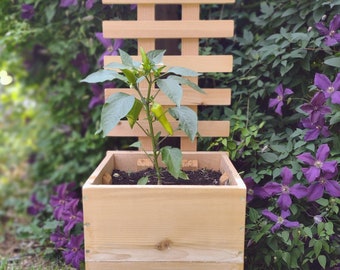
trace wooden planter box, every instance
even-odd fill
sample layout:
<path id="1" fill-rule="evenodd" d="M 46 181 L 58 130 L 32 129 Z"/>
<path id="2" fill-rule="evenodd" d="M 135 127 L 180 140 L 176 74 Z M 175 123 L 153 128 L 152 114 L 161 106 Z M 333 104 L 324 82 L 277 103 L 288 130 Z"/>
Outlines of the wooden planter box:
<path id="1" fill-rule="evenodd" d="M 145 270 L 174 270 L 178 269 L 189 270 L 198 270 L 243 269 L 246 195 L 246 188 L 242 180 L 225 153 L 217 152 L 183 152 L 183 159 L 191 161 L 198 161 L 198 168 L 208 168 L 228 172 L 230 185 L 216 186 L 179 186 L 101 185 L 102 175 L 107 172 L 111 173 L 114 168 L 129 171 L 137 171 L 137 160 L 145 158 L 144 152 L 120 151 L 109 151 L 104 159 L 83 186 L 84 227 L 85 239 L 85 255 L 86 269 Z"/>

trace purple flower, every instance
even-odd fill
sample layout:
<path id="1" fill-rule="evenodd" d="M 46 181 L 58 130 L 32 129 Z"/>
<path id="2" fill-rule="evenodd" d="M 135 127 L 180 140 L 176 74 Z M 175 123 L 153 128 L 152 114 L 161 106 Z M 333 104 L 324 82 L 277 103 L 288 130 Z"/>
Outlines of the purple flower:
<path id="1" fill-rule="evenodd" d="M 78 53 L 75 59 L 74 58 L 71 62 L 74 67 L 78 68 L 78 69 L 82 75 L 83 75 L 87 74 L 90 68 L 90 66 L 88 62 L 88 60 L 85 54 L 83 53 Z"/>
<path id="2" fill-rule="evenodd" d="M 321 223 L 323 220 L 323 219 L 322 215 L 315 215 L 313 218 L 314 222 L 317 224 Z"/>
<path id="3" fill-rule="evenodd" d="M 66 247 L 65 251 L 62 252 L 64 258 L 66 263 L 73 266 L 74 268 L 79 269 L 81 264 L 84 260 L 85 259 L 84 250 L 82 246 L 84 241 L 84 237 L 83 234 L 79 234 L 81 235 L 74 236 L 72 235 L 70 240 Z"/>
<path id="4" fill-rule="evenodd" d="M 54 210 L 53 212 L 54 216 L 57 220 L 61 220 L 63 217 L 65 210 L 67 210 L 67 205 L 73 200 L 74 200 L 75 195 L 73 191 L 74 187 L 75 187 L 75 183 L 63 183 L 65 184 L 58 185 L 55 189 L 56 195 L 51 196 L 50 203 Z"/>
<path id="5" fill-rule="evenodd" d="M 314 181 L 319 177 L 320 177 L 321 172 L 333 173 L 336 171 L 337 167 L 337 161 L 326 161 L 329 155 L 330 151 L 329 146 L 326 144 L 322 144 L 318 149 L 316 154 L 316 158 L 315 158 L 309 153 L 304 153 L 297 156 L 297 158 L 303 162 L 304 163 L 311 166 L 308 168 L 303 168 L 302 170 L 309 183 L 313 182 Z"/>
<path id="6" fill-rule="evenodd" d="M 315 94 L 310 103 L 302 104 L 301 109 L 305 112 L 309 114 L 312 123 L 313 123 L 317 122 L 320 117 L 326 114 L 331 113 L 331 108 L 327 106 L 324 106 L 326 99 L 325 95 L 323 92 L 319 92 Z"/>
<path id="7" fill-rule="evenodd" d="M 104 89 L 107 88 L 114 88 L 115 86 L 115 84 L 111 82 L 107 82 L 103 84 L 103 87 L 97 84 L 93 84 L 91 85 L 91 89 L 93 93 L 93 95 L 89 103 L 88 107 L 89 109 L 93 109 L 94 107 L 99 105 L 104 104 Z"/>
<path id="8" fill-rule="evenodd" d="M 308 193 L 307 197 L 309 201 L 313 201 L 317 200 L 323 196 L 324 191 L 327 191 L 331 196 L 336 197 L 340 197 L 340 187 L 339 183 L 335 180 L 332 179 L 337 176 L 338 172 L 336 169 L 334 173 L 327 172 L 323 172 L 321 173 L 319 178 L 308 187 Z"/>
<path id="9" fill-rule="evenodd" d="M 34 15 L 34 9 L 33 5 L 27 4 L 22 4 L 21 9 L 22 10 L 21 13 L 21 18 L 24 19 L 31 20 Z"/>
<path id="10" fill-rule="evenodd" d="M 265 198 L 267 194 L 266 194 L 262 188 L 255 183 L 252 177 L 247 177 L 245 178 L 244 179 L 244 183 L 246 184 L 247 190 L 247 200 L 246 198 L 247 203 L 248 203 L 254 199 L 256 197 Z"/>
<path id="11" fill-rule="evenodd" d="M 96 0 L 87 0 L 85 6 L 87 10 L 91 9 L 93 7 L 94 3 Z"/>
<path id="12" fill-rule="evenodd" d="M 133 10 L 137 8 L 137 4 L 131 4 L 130 6 L 130 10 Z"/>
<path id="13" fill-rule="evenodd" d="M 118 55 L 118 49 L 121 48 L 122 45 L 124 41 L 122 40 L 124 39 L 115 39 L 113 44 L 112 45 L 112 41 L 103 37 L 103 33 L 96 32 L 98 33 L 95 34 L 97 39 L 99 40 L 106 49 L 106 50 L 100 57 L 98 61 L 99 66 L 103 66 L 104 60 L 104 56 L 113 55 Z"/>
<path id="14" fill-rule="evenodd" d="M 50 235 L 50 239 L 52 243 L 53 242 L 56 248 L 61 248 L 63 247 L 68 243 L 69 239 L 69 235 L 64 233 L 59 227 L 58 227 L 55 232 Z"/>
<path id="15" fill-rule="evenodd" d="M 45 206 L 44 204 L 37 200 L 35 192 L 34 195 L 33 193 L 30 199 L 31 203 L 31 204 L 27 209 L 27 213 L 34 216 L 35 215 L 39 214 L 40 212 L 44 210 Z"/>
<path id="16" fill-rule="evenodd" d="M 65 225 L 64 230 L 65 233 L 69 233 L 76 224 L 84 222 L 83 221 L 83 212 L 79 210 L 78 206 L 79 202 L 79 199 L 72 199 L 67 205 L 67 209 L 64 211 L 62 219 L 65 221 Z"/>
<path id="17" fill-rule="evenodd" d="M 262 212 L 263 215 L 276 223 L 272 226 L 271 231 L 273 233 L 279 229 L 282 225 L 288 228 L 295 228 L 300 226 L 299 222 L 295 221 L 293 222 L 286 219 L 290 214 L 289 210 L 281 210 L 281 214 L 282 215 L 278 216 L 274 214 L 270 211 L 268 209 L 264 209 Z"/>
<path id="18" fill-rule="evenodd" d="M 326 98 L 330 98 L 332 103 L 335 104 L 340 104 L 340 73 L 337 74 L 336 78 L 333 83 L 332 83 L 326 75 L 317 73 L 315 75 L 314 82 L 315 86 L 322 90 L 325 95 Z"/>
<path id="19" fill-rule="evenodd" d="M 276 107 L 275 112 L 280 115 L 282 115 L 282 109 L 284 97 L 287 95 L 293 94 L 293 90 L 286 88 L 284 90 L 282 84 L 279 84 L 275 90 L 276 93 L 278 94 L 276 98 L 274 99 L 271 98 L 269 101 L 269 108 Z"/>
<path id="20" fill-rule="evenodd" d="M 315 26 L 318 31 L 321 35 L 325 36 L 325 42 L 324 40 L 325 45 L 329 46 L 336 45 L 339 41 L 340 43 L 340 34 L 338 33 L 337 32 L 340 26 L 340 14 L 338 14 L 334 16 L 330 23 L 329 29 L 325 26 L 323 22 L 319 22 L 315 24 Z"/>
<path id="21" fill-rule="evenodd" d="M 290 196 L 292 195 L 299 199 L 305 197 L 307 193 L 307 188 L 304 186 L 298 183 L 291 186 L 290 185 L 292 181 L 293 177 L 293 175 L 290 169 L 286 167 L 284 167 L 281 172 L 282 182 L 282 184 L 281 184 L 274 182 L 270 182 L 266 184 L 263 188 L 266 193 L 270 196 L 274 195 L 279 194 L 279 197 L 277 202 L 279 206 L 282 210 L 288 210 L 292 203 L 291 197 Z"/>
<path id="22" fill-rule="evenodd" d="M 65 7 L 74 6 L 78 5 L 78 0 L 61 0 L 60 3 L 59 7 L 60 6 L 61 7 Z"/>
<path id="23" fill-rule="evenodd" d="M 309 129 L 306 133 L 304 137 L 304 140 L 307 141 L 311 141 L 317 139 L 320 135 L 321 134 L 325 137 L 329 137 L 330 135 L 330 133 L 327 126 L 325 126 L 325 119 L 320 117 L 316 122 L 312 122 L 311 119 L 312 118 L 308 118 L 304 119 L 301 121 L 304 128 Z"/>

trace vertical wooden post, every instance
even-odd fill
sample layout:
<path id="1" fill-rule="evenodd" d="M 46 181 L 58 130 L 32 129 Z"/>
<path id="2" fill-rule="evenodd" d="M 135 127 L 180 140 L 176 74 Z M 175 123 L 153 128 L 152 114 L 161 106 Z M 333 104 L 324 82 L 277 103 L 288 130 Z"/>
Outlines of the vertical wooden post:
<path id="1" fill-rule="evenodd" d="M 199 53 L 199 39 L 197 38 L 183 38 L 182 41 L 182 50 L 181 54 L 184 55 L 198 55 Z M 199 20 L 200 12 L 200 5 L 198 4 L 183 4 L 182 7 L 182 20 Z M 189 138 L 185 137 L 181 139 L 181 147 L 180 145 L 181 150 L 186 151 L 197 151 L 197 139 L 196 139 L 192 142 Z M 197 112 L 197 106 L 191 106 L 192 109 Z M 191 80 L 195 83 L 199 82 L 197 78 Z"/>

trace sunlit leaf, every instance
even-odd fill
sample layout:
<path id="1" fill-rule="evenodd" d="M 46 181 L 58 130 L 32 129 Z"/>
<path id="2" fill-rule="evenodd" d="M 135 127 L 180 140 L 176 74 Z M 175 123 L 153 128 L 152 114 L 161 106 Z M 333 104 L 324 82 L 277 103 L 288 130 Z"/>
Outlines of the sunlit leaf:
<path id="1" fill-rule="evenodd" d="M 101 117 L 102 130 L 105 136 L 118 124 L 121 119 L 127 115 L 132 108 L 135 102 L 135 97 L 124 93 L 119 92 L 111 95 L 106 102 L 103 107 Z"/>

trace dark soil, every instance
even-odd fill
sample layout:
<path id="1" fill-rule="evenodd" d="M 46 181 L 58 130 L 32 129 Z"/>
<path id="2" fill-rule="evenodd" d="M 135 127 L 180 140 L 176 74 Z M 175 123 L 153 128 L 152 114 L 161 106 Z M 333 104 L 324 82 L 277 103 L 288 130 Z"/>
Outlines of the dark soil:
<path id="1" fill-rule="evenodd" d="M 176 179 L 168 172 L 164 169 L 161 174 L 162 174 L 162 184 L 165 185 L 219 185 L 219 179 L 221 175 L 220 171 L 215 171 L 206 169 L 202 169 L 190 171 L 185 172 L 189 179 L 182 179 L 180 178 Z M 154 169 L 146 169 L 141 171 L 128 173 L 128 172 L 118 170 L 114 170 L 112 174 L 112 184 L 119 185 L 136 185 L 138 181 L 143 177 L 148 177 L 147 185 L 157 185 L 157 179 Z"/>

